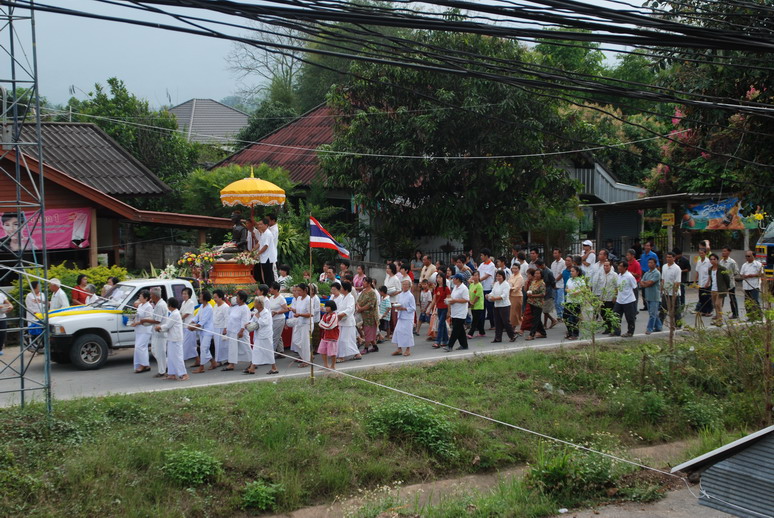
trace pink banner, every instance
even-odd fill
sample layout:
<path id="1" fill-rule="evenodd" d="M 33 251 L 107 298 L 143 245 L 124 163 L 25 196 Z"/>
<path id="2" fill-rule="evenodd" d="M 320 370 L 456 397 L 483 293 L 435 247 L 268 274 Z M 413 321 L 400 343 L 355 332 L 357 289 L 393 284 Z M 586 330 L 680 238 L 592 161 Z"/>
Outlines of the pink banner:
<path id="1" fill-rule="evenodd" d="M 4 252 L 17 251 L 21 248 L 28 250 L 34 249 L 38 250 L 42 248 L 41 231 L 45 224 L 47 249 L 70 249 L 87 248 L 89 244 L 89 235 L 91 219 L 91 210 L 87 208 L 74 208 L 72 209 L 54 209 L 46 210 L 44 218 L 40 218 L 40 212 L 27 212 L 23 213 L 7 212 L 0 217 L 3 232 L 0 236 L 0 250 Z"/>

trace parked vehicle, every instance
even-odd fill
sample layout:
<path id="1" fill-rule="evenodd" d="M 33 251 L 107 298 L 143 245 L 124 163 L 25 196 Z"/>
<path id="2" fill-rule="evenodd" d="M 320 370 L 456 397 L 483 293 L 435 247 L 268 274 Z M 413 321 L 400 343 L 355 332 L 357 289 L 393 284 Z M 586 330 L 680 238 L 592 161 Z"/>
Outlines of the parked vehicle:
<path id="1" fill-rule="evenodd" d="M 159 287 L 165 300 L 172 296 L 180 299 L 184 287 L 192 288 L 190 281 L 179 279 L 137 279 L 120 282 L 106 298 L 90 305 L 74 306 L 49 313 L 51 359 L 59 363 L 72 363 L 79 368 L 85 370 L 99 369 L 106 362 L 111 349 L 134 347 L 134 328 L 127 324 L 131 319 L 130 311 L 142 290 Z"/>
<path id="2" fill-rule="evenodd" d="M 756 246 L 756 259 L 761 262 L 764 268 L 765 275 L 768 277 L 774 276 L 774 221 L 772 221 L 761 236 Z"/>

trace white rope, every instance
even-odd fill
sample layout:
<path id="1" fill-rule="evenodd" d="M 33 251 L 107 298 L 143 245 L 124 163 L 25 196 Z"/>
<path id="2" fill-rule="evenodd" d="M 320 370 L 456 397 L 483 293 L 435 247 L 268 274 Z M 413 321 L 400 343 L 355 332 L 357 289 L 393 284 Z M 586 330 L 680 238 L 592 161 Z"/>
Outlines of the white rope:
<path id="1" fill-rule="evenodd" d="M 715 500 L 724 504 L 745 512 L 758 516 L 762 518 L 774 518 L 774 515 L 770 514 L 763 514 L 745 507 L 737 505 L 727 501 L 715 496 L 713 496 L 706 492 L 707 491 L 702 488 L 701 479 L 699 483 L 700 495 L 709 500 Z"/>
<path id="2" fill-rule="evenodd" d="M 365 383 L 438 406 L 458 412 L 516 430 L 536 436 L 546 440 L 565 445 L 585 452 L 603 456 L 612 460 L 655 472 L 669 477 L 676 478 L 684 482 L 686 486 L 693 496 L 698 497 L 691 489 L 688 480 L 684 477 L 634 461 L 555 437 L 520 426 L 487 416 L 465 409 L 437 401 L 429 398 L 345 372 L 320 365 L 314 364 L 315 367 L 350 378 L 353 380 Z M 0 267 L 47 282 L 49 281 L 41 277 L 0 265 Z M 274 353 L 293 360 L 297 360 L 293 356 L 275 351 Z M 236 339 L 240 343 L 256 347 L 248 341 Z M 216 335 L 221 335 L 213 331 L 199 330 Z M 73 289 L 73 287 L 61 285 L 62 288 Z M 110 300 L 102 297 L 98 297 L 104 300 Z M 307 362 L 302 360 L 302 363 L 314 363 Z M 270 348 L 262 348 L 268 351 Z M 166 319 L 170 317 L 160 317 Z"/>
<path id="3" fill-rule="evenodd" d="M 556 156 L 595 151 L 616 147 L 622 147 L 630 145 L 660 139 L 669 138 L 676 134 L 691 131 L 687 129 L 677 132 L 620 143 L 574 150 L 513 155 L 473 156 L 456 155 L 450 156 L 382 154 L 345 151 L 337 151 L 276 144 L 269 144 L 264 142 L 240 140 L 226 137 L 202 134 L 192 132 L 191 135 L 219 140 L 226 144 L 235 142 L 247 145 L 256 145 L 273 148 L 287 149 L 291 151 L 284 153 L 278 153 L 294 156 L 304 153 L 311 152 L 337 156 L 353 156 L 377 158 L 434 160 L 494 160 Z M 92 118 L 159 131 L 188 135 L 188 133 L 178 129 L 161 128 L 146 124 L 137 123 L 101 116 L 72 112 L 77 115 Z M 45 108 L 49 112 L 65 114 L 71 113 L 55 109 Z"/>

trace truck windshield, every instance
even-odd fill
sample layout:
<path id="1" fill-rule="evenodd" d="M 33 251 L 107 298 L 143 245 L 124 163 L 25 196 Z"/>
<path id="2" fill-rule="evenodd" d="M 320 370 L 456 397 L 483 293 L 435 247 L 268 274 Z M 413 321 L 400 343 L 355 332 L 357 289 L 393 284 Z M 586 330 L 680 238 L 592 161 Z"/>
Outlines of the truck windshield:
<path id="1" fill-rule="evenodd" d="M 761 237 L 759 241 L 761 243 L 770 243 L 774 242 L 774 222 L 771 222 L 768 226 Z"/>
<path id="2" fill-rule="evenodd" d="M 118 307 L 134 290 L 134 286 L 124 285 L 119 283 L 107 294 L 105 299 L 99 299 L 99 301 L 93 304 L 95 306 L 107 306 Z"/>

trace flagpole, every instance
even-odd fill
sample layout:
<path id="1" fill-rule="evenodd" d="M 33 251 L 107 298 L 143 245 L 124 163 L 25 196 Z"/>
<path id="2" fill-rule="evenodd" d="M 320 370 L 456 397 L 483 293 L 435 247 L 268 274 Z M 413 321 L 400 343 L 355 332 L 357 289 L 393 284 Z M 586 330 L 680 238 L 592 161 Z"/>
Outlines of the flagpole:
<path id="1" fill-rule="evenodd" d="M 313 344 L 314 314 L 315 308 L 311 308 L 310 323 L 310 331 L 309 343 L 310 351 L 310 381 L 311 385 L 314 385 L 314 357 Z M 309 217 L 309 230 L 310 234 L 309 251 L 309 266 L 310 284 L 313 280 L 312 259 L 311 232 L 311 219 L 312 215 L 310 210 Z M 310 307 L 312 307 L 313 301 L 310 296 Z M 319 305 L 316 309 L 319 313 Z"/>

